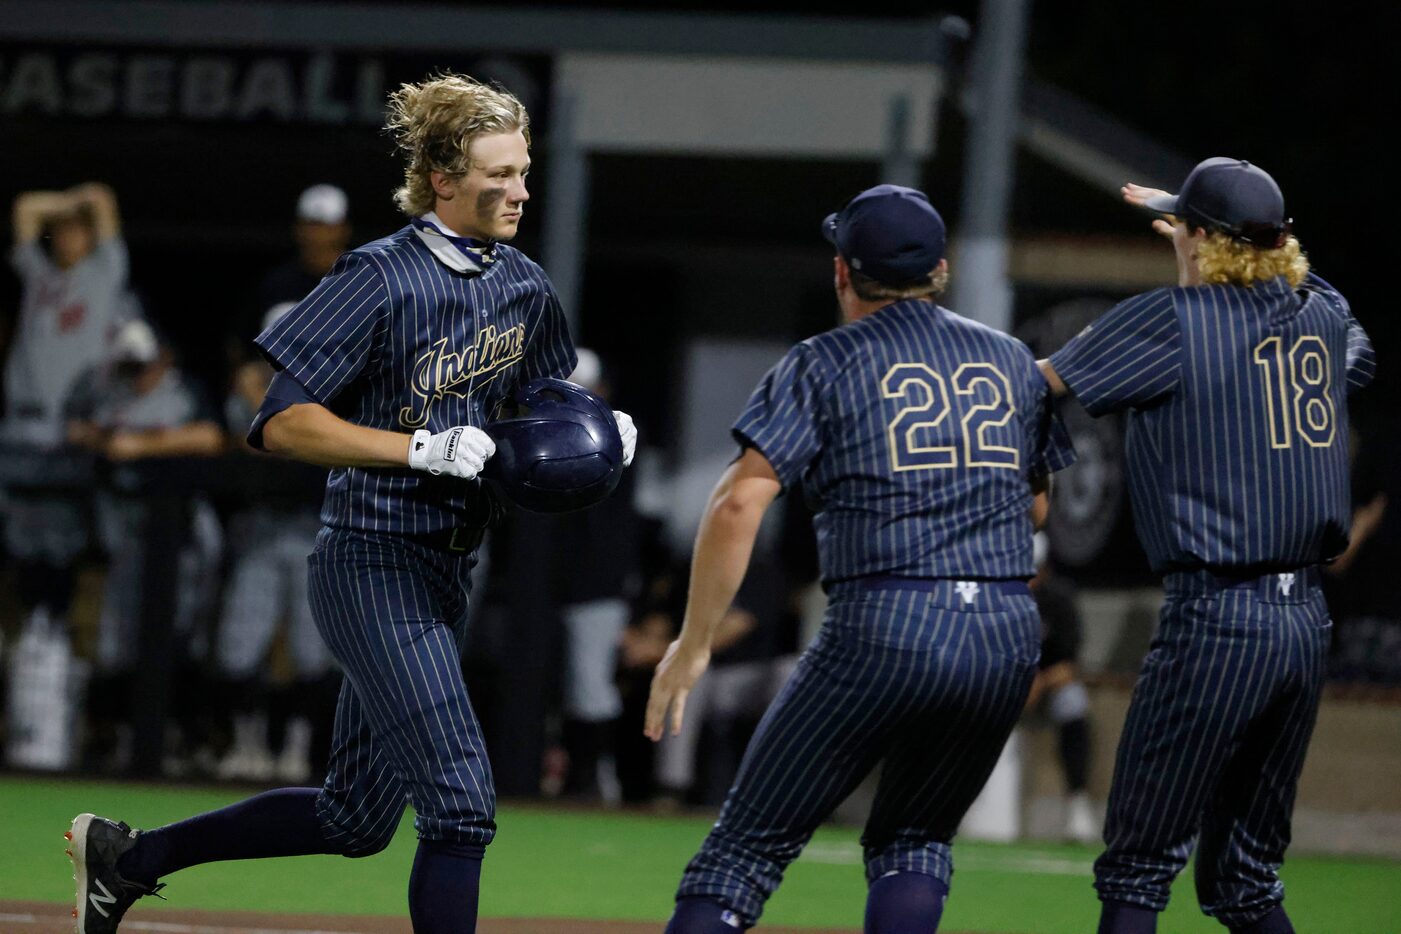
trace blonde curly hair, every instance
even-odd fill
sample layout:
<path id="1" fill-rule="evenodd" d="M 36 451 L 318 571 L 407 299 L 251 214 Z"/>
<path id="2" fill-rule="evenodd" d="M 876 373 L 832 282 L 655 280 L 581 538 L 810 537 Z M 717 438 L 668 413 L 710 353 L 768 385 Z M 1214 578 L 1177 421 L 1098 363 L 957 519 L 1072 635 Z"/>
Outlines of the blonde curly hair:
<path id="1" fill-rule="evenodd" d="M 529 116 L 520 100 L 504 89 L 464 75 L 444 73 L 417 84 L 405 83 L 389 95 L 387 129 L 406 158 L 404 184 L 394 191 L 394 200 L 402 212 L 415 217 L 432 210 L 437 199 L 429 177 L 434 170 L 458 179 L 471 169 L 470 145 L 482 135 L 521 131 L 529 145 Z"/>
<path id="2" fill-rule="evenodd" d="M 1206 284 L 1230 284 L 1251 287 L 1258 281 L 1267 281 L 1283 275 L 1292 288 L 1298 288 L 1309 272 L 1310 265 L 1298 241 L 1292 235 L 1287 237 L 1283 245 L 1272 249 L 1261 249 L 1236 239 L 1221 231 L 1211 231 L 1196 249 L 1202 282 Z"/>

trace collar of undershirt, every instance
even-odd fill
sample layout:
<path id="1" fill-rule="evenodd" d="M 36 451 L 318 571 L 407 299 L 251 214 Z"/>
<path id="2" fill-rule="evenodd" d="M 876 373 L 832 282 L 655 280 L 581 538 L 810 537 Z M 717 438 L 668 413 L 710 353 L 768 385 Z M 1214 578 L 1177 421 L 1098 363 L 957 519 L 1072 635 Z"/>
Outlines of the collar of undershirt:
<path id="1" fill-rule="evenodd" d="M 444 224 L 435 212 L 431 211 L 422 216 L 411 218 L 415 233 L 439 261 L 449 268 L 459 272 L 481 272 L 495 261 L 495 242 L 478 240 L 459 236 Z"/>

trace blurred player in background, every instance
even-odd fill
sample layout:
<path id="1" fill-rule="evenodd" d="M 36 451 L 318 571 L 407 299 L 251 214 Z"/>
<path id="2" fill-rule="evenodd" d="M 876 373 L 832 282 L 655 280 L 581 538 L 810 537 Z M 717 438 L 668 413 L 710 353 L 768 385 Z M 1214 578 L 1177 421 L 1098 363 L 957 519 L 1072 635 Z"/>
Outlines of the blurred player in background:
<path id="1" fill-rule="evenodd" d="M 697 682 L 687 698 L 688 716 L 683 720 L 679 734 L 662 738 L 658 752 L 657 778 L 663 800 L 719 806 L 734 779 L 741 756 L 756 725 L 792 669 L 775 663 L 784 601 L 782 571 L 764 556 L 757 554 L 752 556 L 743 582 L 732 605 L 716 627 L 707 677 Z M 679 564 L 675 571 L 677 582 L 668 611 L 672 622 L 669 640 L 679 633 L 684 616 L 688 567 Z"/>
<path id="2" fill-rule="evenodd" d="M 613 494 L 601 504 L 552 520 L 551 536 L 559 553 L 570 556 L 559 564 L 558 597 L 565 633 L 562 737 L 569 762 L 563 792 L 576 800 L 617 804 L 622 800 L 616 758 L 618 723 L 624 705 L 615 679 L 619 647 L 639 585 L 640 519 L 634 501 L 633 475 L 625 472 Z M 578 366 L 569 378 L 607 400 L 611 391 L 600 357 L 588 348 L 578 348 Z"/>
<path id="3" fill-rule="evenodd" d="M 318 735 L 328 730 L 337 683 L 328 649 L 315 627 L 307 595 L 306 556 L 312 550 L 320 523 L 318 513 L 325 472 L 304 464 L 272 459 L 248 446 L 245 435 L 275 375 L 272 367 L 263 359 L 248 359 L 238 366 L 224 411 L 233 448 L 272 462 L 260 464 L 261 490 L 228 518 L 228 536 L 231 558 L 214 652 L 215 666 L 223 680 L 232 718 L 233 742 L 217 766 L 218 778 L 304 782 L 324 763 L 325 748 Z M 271 671 L 274 640 L 283 633 L 291 683 L 274 685 Z M 263 317 L 263 330 L 274 326 L 291 305 L 278 302 Z"/>
<path id="4" fill-rule="evenodd" d="M 237 329 L 238 345 L 236 359 L 242 360 L 254 355 L 251 342 L 263 330 L 270 315 L 284 312 L 311 293 L 350 245 L 351 231 L 348 199 L 343 189 L 324 183 L 310 186 L 302 192 L 297 201 L 292 231 L 296 249 L 296 257 L 269 270 L 262 279 L 252 302 Z"/>
<path id="5" fill-rule="evenodd" d="M 1332 583 L 1329 596 L 1335 622 L 1331 677 L 1341 681 L 1401 685 L 1401 595 L 1392 584 L 1391 574 L 1401 556 L 1401 440 L 1379 433 L 1369 435 L 1359 451 L 1353 479 L 1354 508 L 1349 547 L 1326 568 Z"/>
<path id="6" fill-rule="evenodd" d="M 89 702 L 96 752 L 107 754 L 107 767 L 120 770 L 128 763 L 130 752 L 129 702 L 132 679 L 138 674 L 140 661 L 136 654 L 142 609 L 143 538 L 150 505 L 146 494 L 130 488 L 123 468 L 146 459 L 218 455 L 224 448 L 223 434 L 203 398 L 177 366 L 172 351 L 143 320 L 130 320 L 120 326 L 111 347 L 111 359 L 78 377 L 65 407 L 69 443 L 95 452 L 113 465 L 110 484 L 97 492 L 96 509 L 98 537 L 109 558 L 99 622 L 95 671 Z M 209 501 L 196 496 L 191 503 L 189 545 L 181 550 L 175 621 L 176 632 L 187 638 L 214 594 L 223 533 Z"/>
<path id="7" fill-rule="evenodd" d="M 311 551 L 319 525 L 319 496 L 297 481 L 307 468 L 290 465 L 266 466 L 262 476 L 276 479 L 268 493 L 230 517 L 230 542 L 233 554 L 214 655 L 232 720 L 233 741 L 218 765 L 217 776 L 228 779 L 303 781 L 324 764 L 327 678 L 334 679 L 330 657 L 312 619 L 306 593 L 305 556 Z M 274 377 L 273 369 L 256 351 L 252 340 L 313 291 L 350 244 L 349 199 L 340 187 L 323 183 L 307 187 L 297 198 L 292 232 L 297 255 L 267 272 L 236 329 L 236 343 L 230 355 L 234 369 L 226 416 L 235 449 L 249 451 L 244 436 Z M 278 631 L 285 632 L 292 682 L 274 687 L 270 680 L 270 650 Z"/>
<path id="8" fill-rule="evenodd" d="M 0 440 L 19 456 L 53 456 L 65 442 L 64 406 L 79 375 L 107 360 L 118 324 L 132 315 L 133 307 L 127 288 L 128 262 L 115 195 L 109 187 L 93 182 L 62 191 L 23 192 L 14 202 L 11 262 L 22 284 L 21 305 L 5 363 L 5 412 L 0 427 Z M 80 497 L 60 493 L 12 490 L 5 505 L 4 532 L 6 550 L 15 562 L 18 597 L 30 625 L 62 627 L 74 590 L 73 564 L 87 542 L 85 503 Z"/>
<path id="9" fill-rule="evenodd" d="M 1064 836 L 1078 842 L 1091 842 L 1098 838 L 1098 828 L 1087 792 L 1090 756 L 1089 695 L 1076 667 L 1081 638 L 1081 623 L 1073 589 L 1053 573 L 1049 559 L 1049 540 L 1045 532 L 1038 532 L 1033 541 L 1037 574 L 1029 583 L 1042 620 L 1043 634 L 1038 670 L 1027 701 L 1028 710 L 1040 710 L 1056 728 L 1058 735 L 1058 756 L 1066 786 Z"/>
<path id="10" fill-rule="evenodd" d="M 715 634 L 744 577 L 762 518 L 778 494 L 800 488 L 814 508 L 824 584 L 831 599 L 822 629 L 758 728 L 717 822 L 682 877 L 669 934 L 720 934 L 756 924 L 765 902 L 817 827 L 865 776 L 881 765 L 880 784 L 862 840 L 869 888 L 865 929 L 878 934 L 926 934 L 937 929 L 952 872 L 950 843 L 1024 707 L 1041 641 L 1039 618 L 1026 581 L 1033 576 L 1032 533 L 1048 508 L 1049 474 L 1074 460 L 1067 435 L 1050 408 L 1049 390 L 1025 344 L 936 305 L 947 279 L 944 223 L 922 192 L 885 184 L 861 193 L 822 226 L 836 250 L 834 284 L 845 325 L 796 345 L 762 380 L 732 431 L 742 450 L 713 492 L 697 536 L 684 626 L 657 668 L 647 712 L 646 733 L 655 740 L 680 730 L 688 694 L 709 665 Z"/>
<path id="11" fill-rule="evenodd" d="M 1328 657 L 1330 625 L 1318 567 L 1345 551 L 1350 523 L 1347 396 L 1371 381 L 1375 365 L 1369 340 L 1338 292 L 1310 271 L 1273 178 L 1248 162 L 1221 157 L 1197 164 L 1176 195 L 1128 184 L 1124 200 L 1168 216 L 1152 226 L 1175 245 L 1179 282 L 1120 302 L 1042 364 L 1057 393 L 1071 392 L 1092 416 L 1131 410 L 1125 456 L 1137 531 L 1154 570 L 1163 575 L 1166 597 L 1152 649 L 1139 675 L 1118 750 L 1095 885 L 1103 902 L 1100 934 L 1147 934 L 1168 902 L 1170 885 L 1196 846 L 1195 881 L 1201 908 L 1237 934 L 1289 934 L 1278 871 L 1288 844 L 1294 797 L 1316 715 Z"/>
<path id="12" fill-rule="evenodd" d="M 337 708 L 333 752 L 322 788 L 282 788 L 145 833 L 86 813 L 71 828 L 80 934 L 107 934 L 136 899 L 157 890 L 161 878 L 186 867 L 214 861 L 324 853 L 362 858 L 387 848 L 411 802 L 419 841 L 408 887 L 409 912 L 416 934 L 469 934 L 475 929 L 482 858 L 495 833 L 495 793 L 481 730 L 468 698 L 460 657 L 474 553 L 500 508 L 477 477 L 496 446 L 482 427 L 518 386 L 538 378 L 567 376 L 577 362 L 562 309 L 543 269 L 504 242 L 515 237 L 528 197 L 529 119 L 518 98 L 465 76 L 446 75 L 398 88 L 390 97 L 389 128 L 407 160 L 396 202 L 411 221 L 403 229 L 345 254 L 318 287 L 256 340 L 277 372 L 250 430 L 250 443 L 299 460 L 332 467 L 308 575 L 313 616 L 345 678 Z M 628 416 L 616 414 L 627 464 L 637 439 Z"/>

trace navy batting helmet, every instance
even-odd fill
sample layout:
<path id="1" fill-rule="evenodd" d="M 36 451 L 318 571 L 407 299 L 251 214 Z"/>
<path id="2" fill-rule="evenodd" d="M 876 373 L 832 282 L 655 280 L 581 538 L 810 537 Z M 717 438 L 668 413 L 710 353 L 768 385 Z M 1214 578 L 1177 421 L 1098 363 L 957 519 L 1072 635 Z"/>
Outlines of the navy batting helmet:
<path id="1" fill-rule="evenodd" d="M 512 397 L 518 412 L 490 422 L 484 429 L 496 442 L 496 451 L 483 472 L 512 502 L 529 511 L 551 513 L 567 512 L 591 506 L 607 497 L 617 485 L 623 468 L 622 442 L 611 408 L 597 396 L 578 385 L 561 379 L 544 378 L 530 381 Z"/>

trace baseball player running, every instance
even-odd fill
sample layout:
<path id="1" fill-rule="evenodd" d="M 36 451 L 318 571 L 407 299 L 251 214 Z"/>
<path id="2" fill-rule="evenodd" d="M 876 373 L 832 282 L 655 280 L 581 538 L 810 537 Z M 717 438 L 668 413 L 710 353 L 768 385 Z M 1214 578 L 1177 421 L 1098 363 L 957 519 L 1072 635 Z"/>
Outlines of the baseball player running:
<path id="1" fill-rule="evenodd" d="M 669 934 L 719 934 L 756 924 L 765 901 L 820 822 L 879 763 L 883 770 L 863 839 L 868 882 L 867 931 L 907 934 L 936 931 L 952 870 L 949 841 L 992 768 L 1022 708 L 1035 671 L 1041 630 L 1031 592 L 1033 523 L 1045 515 L 1049 474 L 1074 460 L 1066 434 L 1050 407 L 1050 391 L 1024 344 L 936 305 L 947 279 L 944 221 L 920 191 L 885 184 L 861 193 L 823 225 L 836 250 L 834 286 L 845 324 L 797 345 L 764 377 L 732 431 L 742 451 L 718 482 L 699 529 L 683 629 L 656 669 L 646 716 L 646 733 L 654 740 L 680 727 L 687 695 L 709 664 L 713 636 L 745 573 L 762 515 L 779 493 L 799 486 L 814 507 L 823 581 L 831 601 L 821 630 L 754 735 L 716 825 L 683 875 Z"/>
<path id="2" fill-rule="evenodd" d="M 277 789 L 216 811 L 143 833 L 87 813 L 74 820 L 71 832 L 79 934 L 114 931 L 133 900 L 161 888 L 160 879 L 186 866 L 220 860 L 318 853 L 368 856 L 388 845 L 407 802 L 413 804 L 420 841 L 409 883 L 409 913 L 418 934 L 461 934 L 475 929 L 480 861 L 495 832 L 492 778 L 459 663 L 470 567 L 492 509 L 477 475 L 495 448 L 481 427 L 494 407 L 524 380 L 569 374 L 576 359 L 559 303 L 542 269 L 503 242 L 515 236 L 528 195 L 529 119 L 520 102 L 509 93 L 462 76 L 448 75 L 400 88 L 390 96 L 389 127 L 407 158 L 404 183 L 395 197 L 411 224 L 385 238 L 346 253 L 313 292 L 256 339 L 256 344 L 278 372 L 249 433 L 254 445 L 331 468 L 315 550 L 309 559 L 309 593 L 316 624 L 346 676 L 335 718 L 333 749 L 324 787 Z M 617 413 L 627 461 L 636 442 L 628 417 Z"/>
<path id="3" fill-rule="evenodd" d="M 1331 629 L 1317 569 L 1347 546 L 1349 519 L 1347 396 L 1370 381 L 1375 367 L 1370 342 L 1339 293 L 1312 273 L 1287 220 L 1283 195 L 1268 173 L 1246 162 L 1214 157 L 1195 166 L 1176 196 L 1128 184 L 1124 200 L 1169 216 L 1152 225 L 1175 244 L 1180 284 L 1131 297 L 1106 313 L 1042 365 L 1057 393 L 1072 392 L 1091 415 L 1131 409 L 1126 455 L 1137 528 L 1153 569 L 1164 576 L 1166 596 L 1156 637 L 1136 685 L 1117 755 L 1104 835 L 1107 849 L 1095 866 L 1102 934 L 1152 933 L 1175 877 L 1197 843 L 1196 886 L 1202 910 L 1238 934 L 1283 934 L 1291 930 L 1277 873 L 1288 842 L 1295 789 L 1316 715 Z"/>

